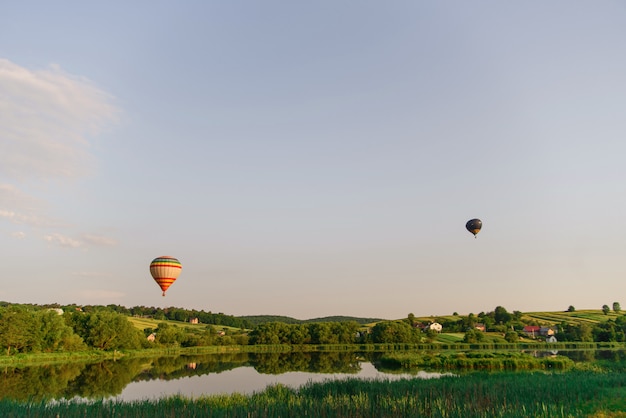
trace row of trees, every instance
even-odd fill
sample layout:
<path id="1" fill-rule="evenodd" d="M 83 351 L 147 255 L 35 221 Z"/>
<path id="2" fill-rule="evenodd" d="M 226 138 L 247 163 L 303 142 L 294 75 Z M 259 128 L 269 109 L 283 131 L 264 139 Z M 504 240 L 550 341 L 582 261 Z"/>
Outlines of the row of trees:
<path id="1" fill-rule="evenodd" d="M 128 319 L 132 312 L 124 313 L 110 307 L 99 307 L 95 309 L 61 311 L 26 305 L 5 305 L 0 307 L 0 347 L 6 354 L 69 351 L 92 349 L 105 350 L 137 349 L 156 346 L 190 346 L 264 344 L 342 344 L 365 343 L 421 343 L 435 340 L 438 334 L 425 328 L 410 314 L 403 320 L 379 322 L 369 329 L 354 321 L 289 324 L 278 322 L 271 322 L 258 325 L 249 333 L 244 330 L 220 329 L 213 325 L 191 329 L 181 327 L 169 322 L 161 322 L 156 329 L 138 330 Z M 521 313 L 517 312 L 510 313 L 499 305 L 493 312 L 458 317 L 440 322 L 443 326 L 443 332 L 463 332 L 467 343 L 480 342 L 485 335 L 475 328 L 476 323 L 486 324 L 488 330 L 501 332 L 507 341 L 514 342 L 518 340 L 524 325 Z M 626 342 L 626 315 L 595 324 L 564 322 L 556 326 L 559 341 L 608 342 Z M 148 336 L 154 337 L 150 342 Z"/>
<path id="2" fill-rule="evenodd" d="M 129 320 L 129 316 L 107 307 L 100 307 L 96 309 L 60 311 L 62 310 L 20 305 L 6 305 L 0 308 L 0 346 L 6 355 L 18 353 L 67 352 L 93 349 L 109 351 L 115 350 L 147 348 L 157 346 L 183 346 L 183 347 L 233 344 L 242 345 L 248 344 L 248 336 L 242 331 L 229 335 L 212 325 L 191 331 L 167 322 L 161 322 L 156 329 L 139 330 Z M 147 338 L 151 333 L 155 337 L 152 341 Z"/>

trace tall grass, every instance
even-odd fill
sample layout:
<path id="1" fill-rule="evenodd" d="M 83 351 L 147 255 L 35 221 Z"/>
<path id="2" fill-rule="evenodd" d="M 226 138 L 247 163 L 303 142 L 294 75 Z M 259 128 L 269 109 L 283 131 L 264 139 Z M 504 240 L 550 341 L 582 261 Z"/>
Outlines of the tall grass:
<path id="1" fill-rule="evenodd" d="M 92 402 L 21 403 L 13 401 L 0 401 L 0 416 L 5 417 L 126 417 L 130 418 L 139 417 L 304 417 L 416 417 L 420 416 L 449 418 L 496 417 L 577 417 L 607 414 L 626 410 L 626 373 L 600 373 L 575 371 L 564 373 L 526 372 L 506 373 L 475 373 L 460 377 L 442 377 L 438 379 L 369 380 L 350 379 L 317 383 L 311 382 L 297 389 L 276 385 L 251 395 L 240 394 L 202 397 L 194 400 L 178 396 L 152 401 L 122 402 L 104 400 Z"/>
<path id="2" fill-rule="evenodd" d="M 479 352 L 395 352 L 383 354 L 379 360 L 381 365 L 392 368 L 412 369 L 417 368 L 424 368 L 438 370 L 538 370 L 567 370 L 573 367 L 574 363 L 571 359 L 562 356 L 554 357 L 535 357 L 529 354 L 518 352 Z"/>

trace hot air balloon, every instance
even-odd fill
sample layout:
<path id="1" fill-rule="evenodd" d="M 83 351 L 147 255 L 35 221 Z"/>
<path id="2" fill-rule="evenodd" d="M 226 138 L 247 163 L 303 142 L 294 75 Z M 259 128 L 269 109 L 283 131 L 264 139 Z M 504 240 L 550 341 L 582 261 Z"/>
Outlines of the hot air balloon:
<path id="1" fill-rule="evenodd" d="M 163 292 L 162 295 L 165 296 L 166 291 L 181 273 L 182 265 L 176 258 L 168 256 L 163 256 L 154 259 L 150 265 L 150 272 L 154 280 L 160 287 Z"/>
<path id="2" fill-rule="evenodd" d="M 474 235 L 476 239 L 476 236 L 480 231 L 482 227 L 482 221 L 479 219 L 470 219 L 466 224 L 466 229 Z"/>

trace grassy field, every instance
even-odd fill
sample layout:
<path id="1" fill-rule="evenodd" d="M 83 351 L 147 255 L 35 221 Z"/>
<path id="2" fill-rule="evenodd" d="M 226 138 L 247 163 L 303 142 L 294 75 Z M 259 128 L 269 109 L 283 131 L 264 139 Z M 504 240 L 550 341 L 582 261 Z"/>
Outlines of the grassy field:
<path id="1" fill-rule="evenodd" d="M 177 321 L 171 320 L 158 320 L 150 318 L 136 317 L 127 317 L 133 325 L 137 328 L 142 330 L 150 328 L 151 329 L 156 329 L 160 323 L 165 322 L 171 325 L 175 325 L 189 330 L 194 330 L 201 331 L 205 329 L 209 324 L 193 324 L 186 322 Z M 241 329 L 222 325 L 212 325 L 217 329 L 222 330 L 226 330 L 239 331 Z"/>
<path id="2" fill-rule="evenodd" d="M 605 315 L 601 309 L 593 310 L 588 309 L 584 310 L 577 310 L 573 312 L 563 311 L 526 312 L 521 316 L 522 322 L 528 322 L 535 321 L 542 325 L 549 326 L 559 324 L 563 322 L 567 322 L 574 325 L 584 323 L 592 325 L 598 323 L 605 322 L 610 319 L 614 320 L 619 316 L 626 314 L 625 310 L 619 313 L 612 311 Z M 460 316 L 448 315 L 439 316 L 415 317 L 416 320 L 427 323 L 437 321 L 457 321 Z"/>
<path id="3" fill-rule="evenodd" d="M 584 323 L 592 325 L 609 320 L 615 320 L 622 312 L 618 314 L 612 311 L 606 315 L 599 309 L 595 310 L 580 310 L 572 312 L 563 311 L 527 312 L 522 314 L 522 321 L 527 322 L 535 321 L 541 325 L 550 326 L 566 322 L 574 325 Z M 156 329 L 160 322 L 165 322 L 192 330 L 202 330 L 206 328 L 207 324 L 193 324 L 170 320 L 156 320 L 151 318 L 129 317 L 134 326 L 141 330 L 149 328 Z M 443 320 L 455 321 L 459 319 L 459 316 L 451 315 L 444 315 L 442 316 L 432 316 L 416 317 L 415 319 L 422 322 L 445 321 Z M 241 329 L 220 325 L 214 325 L 215 328 L 236 331 Z M 454 334 L 447 334 L 445 338 L 451 339 L 447 342 L 454 342 Z M 373 327 L 377 322 L 362 325 L 364 329 Z"/>

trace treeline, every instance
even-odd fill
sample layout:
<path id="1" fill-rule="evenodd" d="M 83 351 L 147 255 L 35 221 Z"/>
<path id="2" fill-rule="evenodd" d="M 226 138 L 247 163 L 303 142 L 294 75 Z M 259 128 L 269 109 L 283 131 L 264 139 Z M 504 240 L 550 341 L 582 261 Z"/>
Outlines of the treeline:
<path id="1" fill-rule="evenodd" d="M 46 306 L 0 303 L 0 348 L 6 356 L 18 353 L 67 352 L 89 350 L 125 350 L 158 347 L 193 347 L 223 345 L 296 345 L 371 344 L 412 344 L 435 343 L 441 333 L 464 333 L 464 343 L 482 343 L 488 334 L 479 330 L 478 324 L 512 344 L 519 341 L 520 337 L 528 337 L 522 330 L 528 321 L 518 312 L 510 313 L 500 305 L 492 312 L 463 316 L 456 315 L 440 319 L 441 330 L 419 321 L 411 313 L 404 319 L 392 321 L 381 321 L 372 326 L 365 326 L 355 321 L 335 321 L 288 324 L 283 322 L 266 322 L 249 328 L 246 322 L 228 322 L 233 318 L 227 315 L 206 313 L 173 308 L 162 309 L 141 307 L 127 309 L 116 305 L 102 306 Z M 618 315 L 601 322 L 564 322 L 551 326 L 560 342 L 626 342 L 626 315 Z M 131 315 L 151 317 L 164 320 L 156 323 L 156 328 L 140 330 L 129 321 Z M 198 318 L 205 326 L 193 327 L 180 326 L 172 321 L 187 321 L 191 318 Z M 239 328 L 218 326 L 228 324 L 240 324 Z M 223 323 L 211 325 L 210 320 Z"/>
<path id="2" fill-rule="evenodd" d="M 302 324 L 287 324 L 279 322 L 267 323 L 257 326 L 250 334 L 250 344 L 265 344 L 269 345 L 282 344 L 300 345 L 305 344 L 335 344 L 374 343 L 420 343 L 426 340 L 432 340 L 433 335 L 410 325 L 407 321 L 383 321 L 376 324 L 370 329 L 364 328 L 354 320 L 346 322 L 326 322 Z"/>
<path id="3" fill-rule="evenodd" d="M 127 350 L 158 347 L 185 347 L 219 345 L 248 345 L 248 337 L 242 329 L 229 335 L 224 331 L 211 324 L 193 330 L 189 330 L 166 321 L 158 323 L 158 328 L 141 330 L 135 327 L 130 321 L 128 313 L 121 313 L 110 307 L 86 307 L 75 309 L 48 308 L 34 305 L 3 304 L 0 308 L 0 347 L 5 355 L 20 353 L 40 353 L 84 351 L 92 349 L 105 351 L 118 350 Z"/>
<path id="4" fill-rule="evenodd" d="M 0 307 L 0 345 L 6 355 L 18 353 L 63 352 L 81 351 L 91 348 L 103 350 L 130 349 L 142 348 L 145 339 L 143 333 L 132 325 L 126 316 L 104 309 L 89 313 L 81 312 L 68 312 L 62 313 L 53 309 L 34 309 L 18 305 Z"/>
<path id="5" fill-rule="evenodd" d="M 249 329 L 253 327 L 252 323 L 243 317 L 238 317 L 221 313 L 217 313 L 207 312 L 203 310 L 191 310 L 174 307 L 161 308 L 157 307 L 136 306 L 129 308 L 119 305 L 110 304 L 105 306 L 99 305 L 80 305 L 72 304 L 68 305 L 52 304 L 36 305 L 38 304 L 21 304 L 20 306 L 31 309 L 61 309 L 65 312 L 69 312 L 78 311 L 88 313 L 99 311 L 105 309 L 125 315 L 130 316 L 150 318 L 157 320 L 170 320 L 186 322 L 193 318 L 197 318 L 200 324 L 218 325 L 245 329 Z M 12 306 L 12 303 L 1 301 L 0 307 Z"/>
<path id="6" fill-rule="evenodd" d="M 382 321 L 384 319 L 376 318 L 364 318 L 348 316 L 331 316 L 304 320 L 296 319 L 291 317 L 276 315 L 253 315 L 249 316 L 241 316 L 240 318 L 247 321 L 254 326 L 272 322 L 278 322 L 286 324 L 301 324 L 314 323 L 337 322 L 356 322 L 362 325 L 369 324 Z"/>

